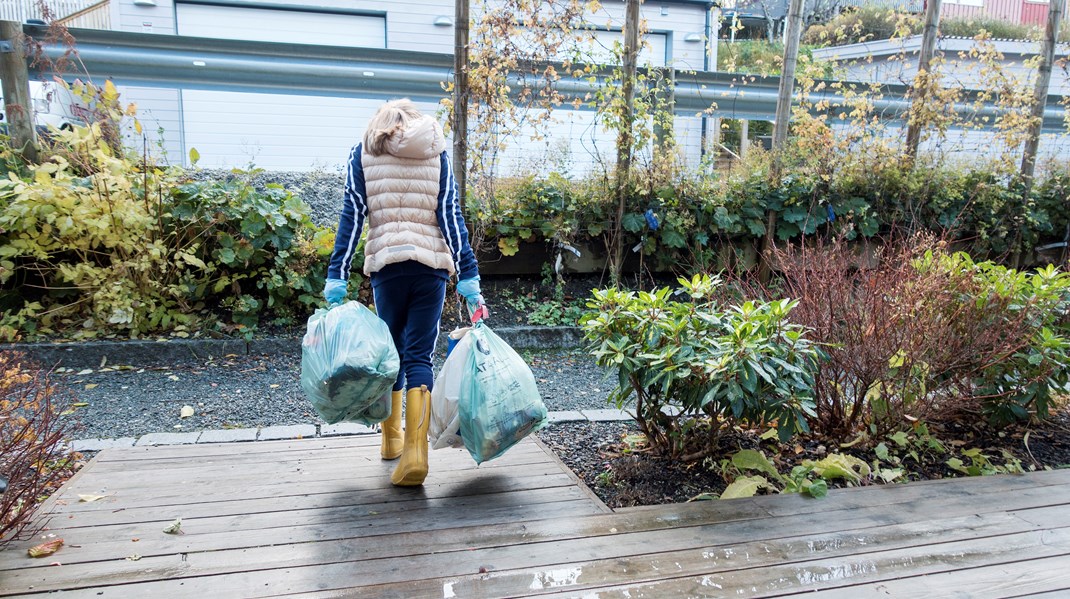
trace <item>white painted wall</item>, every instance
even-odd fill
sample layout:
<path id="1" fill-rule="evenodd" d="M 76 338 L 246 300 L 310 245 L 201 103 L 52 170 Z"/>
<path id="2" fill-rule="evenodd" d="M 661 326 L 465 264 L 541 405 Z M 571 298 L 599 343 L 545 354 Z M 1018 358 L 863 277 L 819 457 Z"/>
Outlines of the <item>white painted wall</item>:
<path id="1" fill-rule="evenodd" d="M 145 148 L 150 155 L 167 164 L 183 164 L 185 151 L 182 136 L 182 117 L 180 107 L 180 92 L 176 89 L 124 86 L 118 86 L 121 101 L 124 106 L 132 102 L 137 104 L 137 119 L 141 124 L 143 133 L 146 139 L 144 145 L 141 138 L 134 129 L 132 123 L 128 123 L 124 132 L 130 144 L 141 152 Z"/>
<path id="2" fill-rule="evenodd" d="M 177 7 L 177 31 L 179 35 L 242 40 L 328 45 L 334 46 L 386 48 L 386 16 L 380 16 L 306 12 L 241 7 L 178 3 Z"/>
<path id="3" fill-rule="evenodd" d="M 269 94 L 183 90 L 186 148 L 195 148 L 201 157 L 199 164 L 206 167 L 243 168 L 251 164 L 268 170 L 301 171 L 320 169 L 331 170 L 344 162 L 352 146 L 362 138 L 368 121 L 381 104 L 380 100 Z M 433 103 L 417 103 L 421 110 L 434 115 L 438 106 Z"/>
<path id="4" fill-rule="evenodd" d="M 293 95 L 122 87 L 124 101 L 138 103 L 149 145 L 162 148 L 160 154 L 173 163 L 188 163 L 189 149 L 197 148 L 202 166 L 242 167 L 252 163 L 265 169 L 306 170 L 340 164 L 381 100 L 373 99 L 312 97 Z M 117 30 L 170 34 L 386 48 L 452 54 L 454 0 L 258 0 L 259 5 L 385 12 L 385 32 L 378 17 L 198 5 L 175 0 L 157 0 L 154 7 L 135 6 L 132 0 L 112 0 L 112 20 Z M 510 141 L 501 163 L 516 168 L 566 159 L 571 173 L 583 174 L 613 163 L 615 136 L 593 125 L 593 111 L 559 111 L 562 122 L 554 126 L 550 142 L 534 142 L 522 135 Z M 705 43 L 706 9 L 701 5 L 645 3 L 640 10 L 651 34 L 640 58 L 643 64 L 701 70 L 707 48 L 717 46 Z M 608 47 L 623 34 L 625 3 L 621 0 L 607 0 L 589 21 L 600 29 L 597 42 Z M 679 117 L 677 131 L 688 160 L 698 163 L 700 118 Z M 437 27 L 434 23 L 440 16 L 449 19 L 451 25 Z M 435 114 L 436 104 L 421 105 Z M 687 42 L 689 33 L 700 39 Z"/>

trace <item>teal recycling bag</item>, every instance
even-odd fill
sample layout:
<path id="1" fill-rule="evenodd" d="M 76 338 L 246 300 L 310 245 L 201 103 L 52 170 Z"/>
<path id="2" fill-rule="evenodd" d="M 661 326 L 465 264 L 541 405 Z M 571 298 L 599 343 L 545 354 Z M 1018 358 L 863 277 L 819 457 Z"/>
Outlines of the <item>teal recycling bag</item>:
<path id="1" fill-rule="evenodd" d="M 466 448 L 478 464 L 499 456 L 529 434 L 545 426 L 547 419 L 547 410 L 540 397 L 533 374 L 520 356 L 488 327 L 482 322 L 478 322 L 467 335 L 471 344 L 459 397 L 460 435 Z"/>
<path id="2" fill-rule="evenodd" d="M 306 333 L 302 341 L 301 386 L 316 412 L 329 424 L 347 421 L 371 425 L 385 420 L 391 412 L 390 392 L 400 370 L 400 360 L 387 325 L 372 311 L 358 302 L 352 301 L 327 309 L 319 309 L 309 318 Z"/>

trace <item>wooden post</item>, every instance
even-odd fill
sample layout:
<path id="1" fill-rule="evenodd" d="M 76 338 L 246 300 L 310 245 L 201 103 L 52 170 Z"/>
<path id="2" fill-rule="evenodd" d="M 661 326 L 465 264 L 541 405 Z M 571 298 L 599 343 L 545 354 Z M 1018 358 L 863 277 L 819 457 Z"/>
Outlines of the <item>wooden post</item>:
<path id="1" fill-rule="evenodd" d="M 739 156 L 741 160 L 745 159 L 749 151 L 749 120 L 744 119 L 740 121 L 740 141 Z"/>
<path id="2" fill-rule="evenodd" d="M 0 81 L 3 85 L 5 117 L 12 146 L 19 150 L 25 159 L 36 163 L 37 155 L 34 134 L 34 122 L 32 101 L 29 89 L 29 81 L 27 64 L 24 52 L 24 37 L 20 23 L 12 21 L 0 21 L 0 59 Z"/>
<path id="3" fill-rule="evenodd" d="M 931 61 L 935 51 L 939 16 L 942 0 L 927 0 L 925 19 L 922 37 L 922 43 L 915 82 L 925 83 L 925 78 L 929 76 L 931 71 Z M 908 127 L 906 141 L 906 157 L 912 163 L 916 158 L 920 142 L 921 124 L 910 115 L 908 121 Z M 913 89 L 911 102 L 912 106 L 924 104 L 929 86 L 925 85 L 924 87 Z"/>
<path id="4" fill-rule="evenodd" d="M 1048 17 L 1040 54 L 1041 58 L 1034 90 L 1034 98 L 1030 126 L 1024 148 L 1020 172 L 1023 185 L 1022 189 L 1023 199 L 1027 201 L 1033 187 L 1036 158 L 1049 88 L 1056 46 L 1065 0 L 1050 0 Z M 1021 229 L 1016 235 L 1011 261 L 1013 269 L 1021 266 Z"/>
<path id="5" fill-rule="evenodd" d="M 623 220 L 629 182 L 634 141 L 634 100 L 639 38 L 639 5 L 642 0 L 627 0 L 624 34 L 624 47 L 622 85 L 622 108 L 621 129 L 618 133 L 617 144 L 617 163 L 616 182 L 618 203 L 614 225 L 610 271 L 611 283 L 615 286 L 619 285 L 623 260 Z"/>
<path id="6" fill-rule="evenodd" d="M 783 68 L 779 83 L 773 135 L 773 160 L 771 176 L 773 185 L 779 185 L 782 165 L 782 150 L 787 140 L 792 107 L 795 75 L 801 32 L 803 4 L 805 0 L 791 0 L 787 17 L 787 31 L 785 37 Z M 777 213 L 770 209 L 767 213 L 766 232 L 763 242 L 759 270 L 759 279 L 764 283 L 769 281 L 771 274 L 772 251 L 777 220 Z"/>
<path id="7" fill-rule="evenodd" d="M 466 203 L 467 195 L 467 169 L 468 101 L 470 93 L 468 79 L 469 21 L 469 0 L 455 0 L 455 42 L 454 79 L 453 134 L 453 166 L 458 188 L 462 213 L 467 217 Z M 466 220 L 471 235 L 471 218 Z"/>
<path id="8" fill-rule="evenodd" d="M 1028 194 L 1031 190 L 1034 177 L 1035 165 L 1046 102 L 1048 96 L 1056 43 L 1058 36 L 1065 0 L 1051 0 L 1044 38 L 1041 48 L 1041 58 L 1034 90 L 1034 101 L 1032 113 L 1032 120 L 1025 146 L 1020 172 L 1025 188 L 1024 193 Z"/>

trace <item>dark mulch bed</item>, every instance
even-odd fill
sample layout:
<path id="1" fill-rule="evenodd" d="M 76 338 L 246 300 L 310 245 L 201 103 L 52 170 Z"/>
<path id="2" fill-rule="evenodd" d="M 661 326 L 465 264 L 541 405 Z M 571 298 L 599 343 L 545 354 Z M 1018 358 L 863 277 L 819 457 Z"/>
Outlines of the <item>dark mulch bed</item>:
<path id="1" fill-rule="evenodd" d="M 872 443 L 843 447 L 818 438 L 803 438 L 784 444 L 771 440 L 761 440 L 757 432 L 740 430 L 725 435 L 718 451 L 705 460 L 687 463 L 673 461 L 645 450 L 637 426 L 632 423 L 573 422 L 556 425 L 540 431 L 537 435 L 611 508 L 661 504 L 714 498 L 729 484 L 721 475 L 721 461 L 741 449 L 760 448 L 784 474 L 805 460 L 818 460 L 833 452 L 853 455 L 871 464 L 875 458 Z M 963 476 L 946 465 L 947 460 L 971 448 L 981 449 L 994 465 L 1005 465 L 1004 450 L 1019 460 L 1025 470 L 1070 467 L 1070 408 L 1064 407 L 1045 422 L 996 430 L 981 424 L 966 426 L 961 421 L 929 424 L 929 433 L 946 447 L 947 452 L 925 452 L 913 446 L 899 451 L 905 473 L 896 483 Z M 846 486 L 841 482 L 829 481 L 830 488 Z M 907 456 L 910 450 L 916 450 L 919 461 Z M 871 480 L 862 484 L 879 484 Z"/>

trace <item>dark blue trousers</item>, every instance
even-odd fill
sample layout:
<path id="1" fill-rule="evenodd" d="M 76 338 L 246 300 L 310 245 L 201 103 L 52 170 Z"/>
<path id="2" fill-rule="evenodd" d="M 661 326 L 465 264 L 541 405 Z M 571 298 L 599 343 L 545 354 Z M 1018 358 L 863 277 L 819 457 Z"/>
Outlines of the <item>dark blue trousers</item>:
<path id="1" fill-rule="evenodd" d="M 401 369 L 393 389 L 398 391 L 404 388 L 415 389 L 425 384 L 429 390 L 433 388 L 433 378 L 432 358 L 436 345 L 445 295 L 448 273 L 443 270 L 436 270 L 414 262 L 389 265 L 379 272 L 373 274 L 371 279 L 377 315 L 388 325 L 401 360 Z"/>

